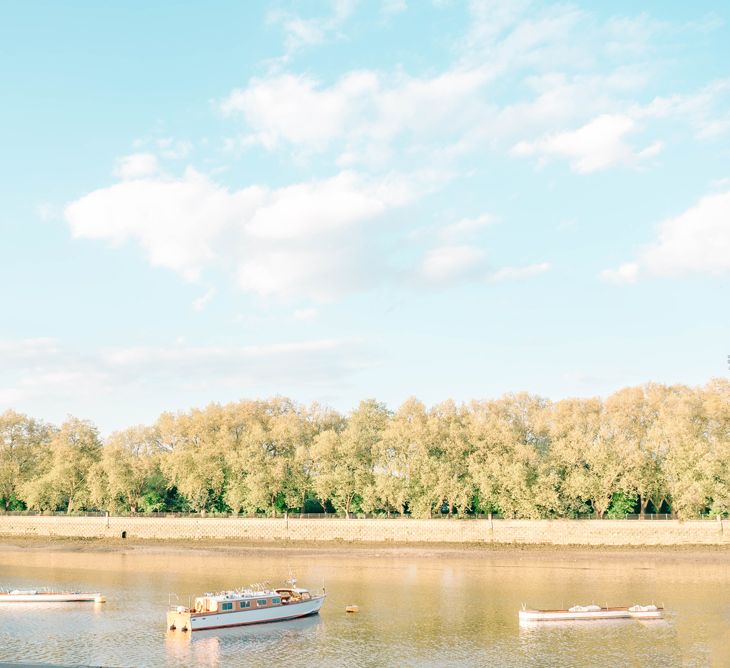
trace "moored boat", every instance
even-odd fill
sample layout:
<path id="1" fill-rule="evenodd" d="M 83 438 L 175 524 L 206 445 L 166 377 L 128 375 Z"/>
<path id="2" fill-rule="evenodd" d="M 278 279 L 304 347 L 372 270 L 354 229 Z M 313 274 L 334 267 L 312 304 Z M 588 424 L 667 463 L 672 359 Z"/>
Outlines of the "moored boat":
<path id="1" fill-rule="evenodd" d="M 519 622 L 580 621 L 627 619 L 663 619 L 664 608 L 653 605 L 636 605 L 629 607 L 602 607 L 598 605 L 578 605 L 568 609 L 558 610 L 541 610 L 523 609 L 519 611 Z"/>
<path id="2" fill-rule="evenodd" d="M 0 604 L 5 603 L 55 603 L 78 602 L 86 602 L 103 603 L 107 599 L 99 592 L 56 592 L 37 590 L 14 590 L 0 592 Z"/>
<path id="3" fill-rule="evenodd" d="M 324 591 L 318 595 L 313 595 L 309 590 L 293 586 L 275 589 L 245 589 L 206 594 L 196 598 L 193 607 L 172 606 L 167 615 L 167 626 L 170 631 L 187 632 L 224 628 L 295 619 L 317 614 L 326 598 Z"/>

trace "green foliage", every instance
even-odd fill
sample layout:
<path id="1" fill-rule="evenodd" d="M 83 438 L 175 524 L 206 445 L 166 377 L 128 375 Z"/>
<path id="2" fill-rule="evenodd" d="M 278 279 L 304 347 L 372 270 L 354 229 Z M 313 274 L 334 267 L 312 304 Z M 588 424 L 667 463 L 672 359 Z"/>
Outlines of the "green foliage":
<path id="1" fill-rule="evenodd" d="M 632 495 L 622 492 L 617 492 L 612 495 L 611 503 L 607 511 L 606 516 L 611 519 L 619 519 L 623 518 L 627 515 L 635 512 L 637 501 L 637 495 Z"/>
<path id="2" fill-rule="evenodd" d="M 25 502 L 17 498 L 14 495 L 9 498 L 4 498 L 0 497 L 0 507 L 7 511 L 21 511 L 26 510 L 27 506 L 26 506 Z"/>
<path id="3" fill-rule="evenodd" d="M 71 417 L 57 428 L 12 411 L 0 414 L 0 510 L 7 510 L 144 512 L 257 513 L 279 516 L 285 513 L 337 512 L 349 516 L 365 513 L 426 517 L 490 512 L 511 518 L 571 518 L 594 512 L 603 517 L 622 517 L 628 513 L 666 508 L 681 518 L 730 513 L 730 383 L 718 379 L 701 388 L 654 385 L 621 390 L 605 399 L 569 399 L 553 403 L 527 394 L 507 395 L 499 399 L 458 405 L 450 400 L 429 408 L 411 397 L 394 414 L 376 400 L 364 401 L 346 417 L 317 405 L 306 408 L 283 397 L 210 406 L 185 413 L 165 413 L 151 426 L 134 427 L 111 435 L 103 444 L 94 425 Z"/>

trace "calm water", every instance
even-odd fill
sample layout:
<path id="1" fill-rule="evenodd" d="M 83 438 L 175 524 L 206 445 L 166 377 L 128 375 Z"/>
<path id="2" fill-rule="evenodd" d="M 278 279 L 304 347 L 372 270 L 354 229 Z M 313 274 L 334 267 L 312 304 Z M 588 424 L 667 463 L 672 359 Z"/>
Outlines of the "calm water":
<path id="1" fill-rule="evenodd" d="M 0 661 L 121 666 L 265 666 L 275 662 L 290 666 L 630 666 L 730 666 L 730 555 L 710 553 L 711 562 L 695 563 L 686 553 L 678 558 L 653 554 L 641 559 L 599 555 L 520 553 L 513 555 L 429 556 L 349 555 L 344 552 L 319 556 L 297 553 L 256 556 L 227 553 L 93 553 L 0 551 L 0 587 L 100 590 L 109 598 L 104 605 L 0 606 Z M 189 640 L 168 637 L 164 625 L 169 592 L 176 592 L 185 605 L 189 595 L 270 579 L 275 584 L 285 579 L 291 567 L 302 585 L 314 589 L 326 585 L 328 599 L 319 617 L 236 630 L 206 632 Z M 532 607 L 551 607 L 590 602 L 616 604 L 663 602 L 669 611 L 667 621 L 591 623 L 520 629 L 516 613 L 523 601 Z M 346 604 L 360 605 L 359 615 L 345 615 Z"/>

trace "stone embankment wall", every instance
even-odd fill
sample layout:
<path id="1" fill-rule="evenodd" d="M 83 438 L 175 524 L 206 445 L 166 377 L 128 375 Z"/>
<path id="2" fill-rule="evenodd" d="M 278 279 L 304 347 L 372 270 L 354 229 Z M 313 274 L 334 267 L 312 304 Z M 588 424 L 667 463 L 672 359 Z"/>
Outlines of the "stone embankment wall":
<path id="1" fill-rule="evenodd" d="M 466 520 L 370 519 L 314 519 L 286 518 L 268 519 L 252 518 L 108 516 L 94 517 L 36 516 L 0 514 L 0 536 L 68 537 L 73 538 L 117 538 L 167 540 L 221 540 L 253 542 L 351 542 L 507 544 L 590 545 L 730 545 L 730 521 L 622 520 Z"/>

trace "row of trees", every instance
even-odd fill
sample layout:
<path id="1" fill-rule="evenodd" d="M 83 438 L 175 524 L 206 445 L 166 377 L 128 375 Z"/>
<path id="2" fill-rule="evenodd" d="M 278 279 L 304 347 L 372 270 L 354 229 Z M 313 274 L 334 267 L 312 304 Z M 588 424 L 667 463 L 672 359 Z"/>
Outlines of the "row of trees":
<path id="1" fill-rule="evenodd" d="M 373 400 L 364 401 L 347 416 L 317 405 L 306 407 L 284 398 L 210 406 L 185 413 L 163 413 L 154 425 L 133 427 L 102 440 L 94 424 L 71 417 L 58 428 L 12 411 L 0 415 L 0 509 L 66 510 L 233 512 L 262 513 L 337 511 L 349 515 L 355 512 L 403 513 L 425 518 L 437 514 L 498 513 L 506 517 L 529 518 L 572 517 L 586 512 L 618 517 L 628 512 L 671 512 L 682 518 L 730 512 L 730 383 L 719 379 L 701 387 L 650 385 L 620 390 L 606 399 L 569 399 L 553 402 L 528 394 L 507 395 L 498 400 L 476 401 L 461 405 L 448 401 L 429 408 L 410 398 L 395 413 Z"/>

